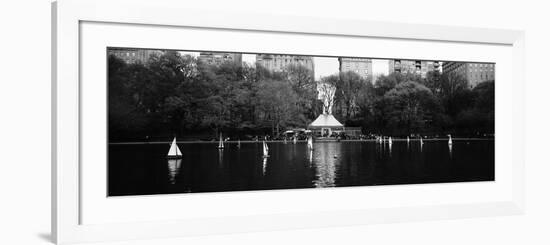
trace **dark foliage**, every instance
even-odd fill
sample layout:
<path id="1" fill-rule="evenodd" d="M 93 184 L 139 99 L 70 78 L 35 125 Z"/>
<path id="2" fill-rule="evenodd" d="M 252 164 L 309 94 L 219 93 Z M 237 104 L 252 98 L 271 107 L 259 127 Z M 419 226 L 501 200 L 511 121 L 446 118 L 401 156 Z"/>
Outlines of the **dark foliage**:
<path id="1" fill-rule="evenodd" d="M 260 66 L 254 67 L 229 62 L 215 66 L 203 64 L 194 57 L 171 51 L 151 57 L 147 64 L 127 64 L 113 56 L 109 57 L 108 78 L 109 98 L 109 141 L 164 139 L 169 136 L 177 135 L 186 139 L 214 139 L 221 132 L 230 137 L 243 139 L 266 134 L 276 136 L 290 128 L 304 128 L 322 112 L 323 104 L 331 108 L 335 117 L 347 126 L 362 127 L 364 133 L 394 135 L 427 134 L 442 135 L 450 133 L 466 136 L 485 136 L 494 134 L 494 81 L 483 82 L 471 90 L 465 79 L 455 74 L 442 74 L 432 71 L 424 78 L 417 75 L 395 73 L 379 77 L 374 83 L 352 72 L 341 73 L 326 77 L 316 82 L 307 68 L 300 66 L 289 66 L 285 72 L 272 72 Z M 333 94 L 330 102 L 319 100 L 319 91 L 323 94 L 331 90 Z"/>

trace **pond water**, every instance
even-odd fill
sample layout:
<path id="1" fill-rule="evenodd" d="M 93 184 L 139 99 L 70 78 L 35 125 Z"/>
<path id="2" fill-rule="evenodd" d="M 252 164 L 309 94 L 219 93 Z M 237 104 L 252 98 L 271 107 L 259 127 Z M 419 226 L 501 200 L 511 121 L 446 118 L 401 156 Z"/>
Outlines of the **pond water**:
<path id="1" fill-rule="evenodd" d="M 234 143 L 226 143 L 223 150 L 217 150 L 217 143 L 178 143 L 184 158 L 176 160 L 165 159 L 170 146 L 168 143 L 156 144 L 110 144 L 108 162 L 108 195 L 113 196 L 234 191 L 359 186 L 477 181 L 493 181 L 495 168 L 494 159 L 494 140 L 459 140 L 455 139 L 451 148 L 445 140 L 424 141 L 422 147 L 418 141 L 394 141 L 392 145 L 378 143 L 373 141 L 325 142 L 314 142 L 313 151 L 309 151 L 305 142 L 292 143 L 268 142 L 270 157 L 262 158 L 262 142 L 241 143 L 241 149 Z"/>

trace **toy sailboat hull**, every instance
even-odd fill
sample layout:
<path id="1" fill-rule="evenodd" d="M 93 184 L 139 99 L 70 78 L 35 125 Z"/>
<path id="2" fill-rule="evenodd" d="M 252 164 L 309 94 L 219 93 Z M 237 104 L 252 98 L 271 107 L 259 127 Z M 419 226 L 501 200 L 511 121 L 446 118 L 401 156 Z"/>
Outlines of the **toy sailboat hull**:
<path id="1" fill-rule="evenodd" d="M 165 157 L 168 159 L 181 159 L 184 157 L 181 155 L 174 155 L 170 156 L 170 155 Z"/>

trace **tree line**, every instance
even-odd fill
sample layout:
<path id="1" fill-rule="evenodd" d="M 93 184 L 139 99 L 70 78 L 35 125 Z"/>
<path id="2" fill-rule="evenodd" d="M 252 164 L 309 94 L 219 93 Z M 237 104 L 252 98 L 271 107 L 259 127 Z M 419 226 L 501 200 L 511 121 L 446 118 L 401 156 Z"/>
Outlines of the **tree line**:
<path id="1" fill-rule="evenodd" d="M 221 132 L 230 137 L 243 139 L 256 135 L 270 135 L 274 137 L 291 128 L 304 128 L 323 112 L 323 104 L 330 103 L 333 115 L 346 126 L 361 127 L 364 134 L 406 135 L 415 134 L 451 134 L 469 136 L 490 135 L 494 133 L 494 81 L 483 82 L 470 90 L 466 79 L 453 73 L 445 74 L 430 71 L 425 78 L 416 75 L 395 73 L 378 77 L 374 83 L 353 72 L 335 74 L 316 81 L 308 68 L 298 65 L 291 65 L 281 72 L 272 72 L 262 67 L 228 62 L 218 65 L 208 65 L 192 56 L 173 51 L 167 51 L 160 54 L 152 55 L 146 64 L 139 63 L 128 64 L 114 56 L 108 57 L 108 124 L 110 141 L 135 140 L 162 138 L 176 135 L 185 139 L 213 139 Z M 328 92 L 332 92 L 331 101 L 319 100 Z"/>

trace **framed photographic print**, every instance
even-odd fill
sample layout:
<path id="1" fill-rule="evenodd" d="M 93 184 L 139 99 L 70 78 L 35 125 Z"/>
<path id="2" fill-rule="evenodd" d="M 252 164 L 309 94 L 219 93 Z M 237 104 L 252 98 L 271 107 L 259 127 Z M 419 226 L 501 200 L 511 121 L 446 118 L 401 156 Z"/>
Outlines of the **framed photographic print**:
<path id="1" fill-rule="evenodd" d="M 57 243 L 153 238 L 252 231 L 519 214 L 523 212 L 523 32 L 519 31 L 282 16 L 260 16 L 250 13 L 229 14 L 210 11 L 190 11 L 184 16 L 179 12 L 186 7 L 181 2 L 166 8 L 165 1 L 137 1 L 130 6 L 118 1 L 79 1 L 66 0 L 53 3 L 53 143 L 52 176 L 53 196 L 52 233 Z"/>

